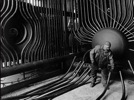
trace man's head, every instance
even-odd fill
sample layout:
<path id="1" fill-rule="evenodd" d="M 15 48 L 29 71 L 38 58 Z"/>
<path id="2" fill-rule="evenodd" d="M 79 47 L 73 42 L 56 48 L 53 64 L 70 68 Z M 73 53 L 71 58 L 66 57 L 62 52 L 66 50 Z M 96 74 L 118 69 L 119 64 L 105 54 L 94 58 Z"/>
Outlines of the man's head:
<path id="1" fill-rule="evenodd" d="M 103 48 L 105 51 L 109 51 L 111 47 L 111 43 L 108 41 L 107 40 L 104 44 Z"/>

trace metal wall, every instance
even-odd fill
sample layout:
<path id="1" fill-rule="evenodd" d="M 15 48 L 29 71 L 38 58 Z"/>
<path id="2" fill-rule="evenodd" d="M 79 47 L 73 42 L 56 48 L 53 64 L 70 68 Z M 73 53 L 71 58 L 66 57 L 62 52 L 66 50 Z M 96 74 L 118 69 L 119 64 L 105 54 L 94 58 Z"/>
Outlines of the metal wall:
<path id="1" fill-rule="evenodd" d="M 3 61 L 2 67 L 10 67 L 14 65 L 17 65 L 32 62 L 50 58 L 57 57 L 70 54 L 68 53 L 71 52 L 77 52 L 77 50 L 69 51 L 68 47 L 69 47 L 69 35 L 70 31 L 68 31 L 67 20 L 67 16 L 70 16 L 69 14 L 67 15 L 66 12 L 68 8 L 67 5 L 66 7 L 68 1 L 62 0 L 1 0 L 2 5 L 1 10 L 1 38 L 0 36 L 1 44 L 1 53 L 2 63 Z M 72 45 L 74 45 L 74 42 L 72 42 Z M 70 38 L 70 39 L 74 39 L 72 38 L 74 37 Z"/>

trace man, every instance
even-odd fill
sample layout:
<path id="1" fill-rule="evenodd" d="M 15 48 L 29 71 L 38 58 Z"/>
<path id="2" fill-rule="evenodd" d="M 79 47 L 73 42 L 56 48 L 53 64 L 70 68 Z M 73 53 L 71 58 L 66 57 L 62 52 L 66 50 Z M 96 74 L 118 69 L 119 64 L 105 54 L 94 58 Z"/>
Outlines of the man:
<path id="1" fill-rule="evenodd" d="M 108 65 L 109 63 L 111 67 L 110 70 L 111 72 L 114 68 L 114 63 L 112 51 L 110 50 L 111 44 L 111 43 L 107 41 L 103 44 L 105 45 L 100 46 L 100 45 L 95 46 L 90 52 L 90 58 L 92 66 L 91 75 L 92 80 L 91 82 L 91 86 L 92 88 L 95 84 L 97 76 L 97 71 L 99 67 L 101 70 L 101 82 L 105 88 L 108 76 Z"/>

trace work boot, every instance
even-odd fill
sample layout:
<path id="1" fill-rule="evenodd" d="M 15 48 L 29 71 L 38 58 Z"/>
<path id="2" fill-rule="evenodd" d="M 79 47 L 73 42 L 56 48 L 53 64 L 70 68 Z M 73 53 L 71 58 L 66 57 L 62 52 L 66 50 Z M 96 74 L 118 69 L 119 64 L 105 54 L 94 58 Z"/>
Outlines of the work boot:
<path id="1" fill-rule="evenodd" d="M 95 86 L 95 82 L 91 82 L 90 87 L 94 87 Z"/>
<path id="2" fill-rule="evenodd" d="M 106 88 L 107 84 L 103 84 L 103 87 Z M 110 89 L 108 85 L 107 89 Z"/>
<path id="3" fill-rule="evenodd" d="M 94 87 L 95 86 L 96 78 L 97 77 L 93 77 L 91 81 L 90 87 Z"/>
<path id="4" fill-rule="evenodd" d="M 102 84 L 104 88 L 105 88 L 107 84 Z"/>

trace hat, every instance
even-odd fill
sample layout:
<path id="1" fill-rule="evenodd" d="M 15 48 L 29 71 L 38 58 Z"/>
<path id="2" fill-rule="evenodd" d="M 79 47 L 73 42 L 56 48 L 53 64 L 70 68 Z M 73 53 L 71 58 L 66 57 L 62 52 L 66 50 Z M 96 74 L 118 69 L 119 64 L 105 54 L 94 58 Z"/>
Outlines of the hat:
<path id="1" fill-rule="evenodd" d="M 106 41 L 104 45 L 106 45 L 110 47 L 111 47 L 111 43 L 108 41 Z"/>

